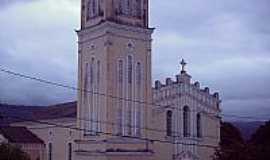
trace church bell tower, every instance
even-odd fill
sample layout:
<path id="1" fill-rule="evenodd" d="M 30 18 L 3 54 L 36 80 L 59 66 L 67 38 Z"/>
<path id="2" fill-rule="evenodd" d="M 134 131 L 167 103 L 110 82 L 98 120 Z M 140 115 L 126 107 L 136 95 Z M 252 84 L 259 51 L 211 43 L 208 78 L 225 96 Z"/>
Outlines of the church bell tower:
<path id="1" fill-rule="evenodd" d="M 151 146 L 147 140 L 149 134 L 147 129 L 150 122 L 151 113 L 151 106 L 148 105 L 152 102 L 151 81 L 151 35 L 153 31 L 148 25 L 148 0 L 81 0 L 81 28 L 78 32 L 78 85 L 80 89 L 78 92 L 77 117 L 77 125 L 81 130 L 79 138 L 76 142 L 78 147 L 76 153 L 77 159 L 96 159 L 120 159 L 133 159 L 125 153 L 134 154 L 134 159 L 149 157 Z"/>

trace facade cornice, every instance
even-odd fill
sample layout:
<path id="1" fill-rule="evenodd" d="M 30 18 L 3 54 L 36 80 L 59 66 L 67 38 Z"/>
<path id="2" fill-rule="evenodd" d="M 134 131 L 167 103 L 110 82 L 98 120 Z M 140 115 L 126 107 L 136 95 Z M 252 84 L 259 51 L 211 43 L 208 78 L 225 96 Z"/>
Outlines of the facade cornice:
<path id="1" fill-rule="evenodd" d="M 177 101 L 178 99 L 186 96 L 190 98 L 195 101 L 202 106 L 206 107 L 205 108 L 213 110 L 215 112 L 220 112 L 220 110 L 218 108 L 214 107 L 211 105 L 201 100 L 197 97 L 191 94 L 187 93 L 177 93 L 179 94 L 170 95 L 166 97 L 162 97 L 158 99 L 154 99 L 154 103 L 156 104 L 165 103 L 167 104 L 163 106 L 174 106 L 177 105 Z M 187 105 L 188 104 L 183 104 L 183 106 Z M 171 107 L 167 107 L 169 108 Z"/>
<path id="2" fill-rule="evenodd" d="M 130 32 L 130 31 L 139 33 L 143 33 L 152 34 L 155 28 L 145 28 L 132 26 L 128 25 L 119 24 L 112 22 L 108 21 L 104 21 L 106 22 L 103 22 L 97 25 L 85 28 L 80 30 L 76 30 L 77 33 L 80 34 L 85 34 L 86 31 L 90 31 L 101 30 L 108 28 L 115 28 L 128 31 Z"/>
<path id="3" fill-rule="evenodd" d="M 127 152 L 120 152 L 122 151 L 117 152 L 95 151 L 88 151 L 82 150 L 79 150 L 75 151 L 76 154 L 84 156 L 153 156 L 154 153 L 150 151 L 145 152 L 141 151 Z"/>
<path id="4" fill-rule="evenodd" d="M 111 35 L 119 37 L 137 40 L 146 41 L 152 41 L 151 36 L 154 30 L 153 28 L 140 28 L 126 25 L 118 24 L 111 22 L 106 21 L 98 25 L 91 27 L 87 28 L 77 31 L 78 37 L 79 35 L 79 39 L 78 43 L 82 43 L 97 39 L 105 36 L 106 35 Z"/>

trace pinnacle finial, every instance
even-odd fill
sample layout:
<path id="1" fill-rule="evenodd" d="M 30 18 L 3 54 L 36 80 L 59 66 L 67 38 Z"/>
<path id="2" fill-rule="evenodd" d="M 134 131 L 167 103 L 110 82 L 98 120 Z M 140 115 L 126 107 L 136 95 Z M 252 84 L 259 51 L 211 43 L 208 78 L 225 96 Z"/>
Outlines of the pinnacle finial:
<path id="1" fill-rule="evenodd" d="M 187 64 L 183 58 L 180 63 L 182 68 L 181 67 L 181 72 L 185 72 L 185 67 Z"/>

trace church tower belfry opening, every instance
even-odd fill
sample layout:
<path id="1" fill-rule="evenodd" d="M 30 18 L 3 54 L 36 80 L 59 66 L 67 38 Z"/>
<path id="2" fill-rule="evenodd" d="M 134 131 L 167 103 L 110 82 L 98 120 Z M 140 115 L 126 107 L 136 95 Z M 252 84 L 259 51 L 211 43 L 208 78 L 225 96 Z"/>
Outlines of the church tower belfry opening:
<path id="1" fill-rule="evenodd" d="M 92 26 L 97 25 L 105 21 L 109 21 L 121 24 L 133 25 L 134 26 L 147 28 L 148 26 L 149 16 L 148 18 L 149 13 L 148 8 L 148 0 L 82 0 L 81 7 L 81 26 L 82 28 L 86 28 Z"/>
<path id="2" fill-rule="evenodd" d="M 78 32 L 78 79 L 78 85 L 80 89 L 78 93 L 77 116 L 77 126 L 82 129 L 78 142 L 79 150 L 97 154 L 108 151 L 108 152 L 117 151 L 119 155 L 120 153 L 129 151 L 140 155 L 146 152 L 140 153 L 140 151 L 148 151 L 149 142 L 140 140 L 131 139 L 125 137 L 139 137 L 145 140 L 149 135 L 146 129 L 150 121 L 151 107 L 146 104 L 152 103 L 152 89 L 151 85 L 152 81 L 151 72 L 151 46 L 153 29 L 148 27 L 148 0 L 81 0 L 81 28 Z M 84 153 L 77 151 L 78 159 L 84 157 Z"/>

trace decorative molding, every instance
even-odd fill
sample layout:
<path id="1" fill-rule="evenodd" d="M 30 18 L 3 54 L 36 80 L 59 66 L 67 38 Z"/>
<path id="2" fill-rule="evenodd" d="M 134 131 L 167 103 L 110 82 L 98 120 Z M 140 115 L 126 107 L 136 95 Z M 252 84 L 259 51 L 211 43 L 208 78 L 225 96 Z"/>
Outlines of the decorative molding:
<path id="1" fill-rule="evenodd" d="M 133 53 L 135 49 L 135 42 L 129 39 L 126 45 L 127 50 L 128 48 L 129 53 Z"/>
<path id="2" fill-rule="evenodd" d="M 91 43 L 93 44 L 90 44 L 90 50 L 95 50 L 96 48 L 95 44 Z"/>
<path id="3" fill-rule="evenodd" d="M 108 22 L 106 21 L 101 24 L 81 30 L 77 31 L 77 33 L 79 37 L 79 44 L 95 40 L 99 38 L 103 37 L 107 35 L 111 35 L 119 37 L 131 39 L 135 40 L 146 41 L 152 41 L 151 37 L 151 33 L 152 35 L 154 29 L 139 28 L 137 27 L 129 26 L 118 24 L 112 22 Z"/>
<path id="4" fill-rule="evenodd" d="M 104 46 L 112 46 L 113 44 L 113 42 L 109 40 L 107 40 L 104 42 Z"/>

